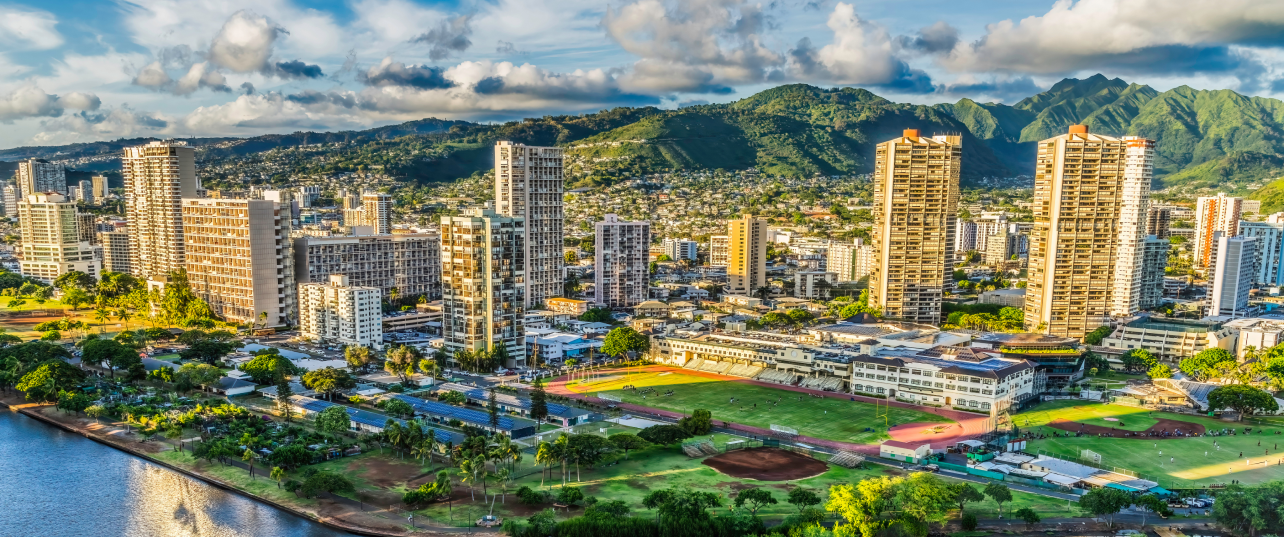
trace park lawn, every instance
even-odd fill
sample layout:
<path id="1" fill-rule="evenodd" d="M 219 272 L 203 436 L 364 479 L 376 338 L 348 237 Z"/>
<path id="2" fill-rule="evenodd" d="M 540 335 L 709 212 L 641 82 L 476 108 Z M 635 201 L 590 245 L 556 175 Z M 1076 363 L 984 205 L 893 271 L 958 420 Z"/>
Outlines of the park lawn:
<path id="1" fill-rule="evenodd" d="M 1104 465 L 1118 467 L 1138 472 L 1148 479 L 1157 481 L 1165 488 L 1180 488 L 1200 486 L 1237 480 L 1248 484 L 1284 479 L 1284 466 L 1280 465 L 1282 453 L 1276 447 L 1284 444 L 1284 435 L 1275 435 L 1282 428 L 1268 427 L 1265 434 L 1255 434 L 1230 436 L 1174 438 L 1157 440 L 1141 438 L 1055 437 L 1030 441 L 1026 450 L 1031 453 L 1044 452 L 1062 456 L 1078 457 L 1085 448 L 1100 454 Z M 1219 451 L 1214 445 L 1214 441 L 1222 447 Z"/>
<path id="2" fill-rule="evenodd" d="M 894 407 L 889 409 L 886 422 L 876 411 L 874 404 L 849 401 L 843 394 L 828 395 L 822 399 L 786 390 L 684 374 L 676 372 L 666 373 L 645 371 L 640 373 L 610 375 L 601 379 L 569 384 L 567 388 L 580 393 L 606 393 L 627 403 L 689 414 L 695 409 L 711 410 L 714 421 L 728 421 L 767 429 L 774 424 L 795 428 L 799 434 L 816 438 L 860 444 L 872 444 L 888 438 L 886 427 L 909 423 L 953 423 L 949 419 L 925 412 Z M 652 386 L 657 392 L 643 396 L 632 390 L 620 390 L 627 385 L 643 388 Z M 676 394 L 669 396 L 660 395 L 672 389 Z M 778 400 L 780 406 L 772 406 L 769 402 Z M 734 397 L 737 401 L 733 403 L 728 402 Z"/>

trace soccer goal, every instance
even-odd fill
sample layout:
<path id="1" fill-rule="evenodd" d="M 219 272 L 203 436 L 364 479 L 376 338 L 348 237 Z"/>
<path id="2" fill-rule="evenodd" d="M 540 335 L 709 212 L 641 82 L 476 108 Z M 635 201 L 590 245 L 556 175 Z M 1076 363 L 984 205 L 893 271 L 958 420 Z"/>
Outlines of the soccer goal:
<path id="1" fill-rule="evenodd" d="M 1101 465 L 1102 458 L 1100 454 L 1088 449 L 1081 450 L 1081 460 L 1089 461 L 1096 465 Z"/>
<path id="2" fill-rule="evenodd" d="M 789 427 L 775 424 L 771 424 L 770 429 L 775 432 L 790 435 L 797 435 L 798 433 L 796 429 Z"/>

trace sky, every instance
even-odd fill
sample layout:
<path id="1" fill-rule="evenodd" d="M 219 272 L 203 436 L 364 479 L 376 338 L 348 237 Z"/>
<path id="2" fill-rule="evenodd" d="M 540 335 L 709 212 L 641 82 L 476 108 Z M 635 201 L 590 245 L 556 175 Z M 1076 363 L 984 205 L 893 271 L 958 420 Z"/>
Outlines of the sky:
<path id="1" fill-rule="evenodd" d="M 0 1 L 0 147 L 67 144 L 125 137 L 247 136 L 298 131 L 359 129 L 428 117 L 498 122 L 555 113 L 585 113 L 618 106 L 676 106 L 737 100 L 786 83 L 862 87 L 895 101 L 921 103 L 954 102 L 960 98 L 1013 103 L 1064 78 L 1103 74 L 1165 90 L 1185 84 L 1200 89 L 1232 89 L 1248 95 L 1284 98 L 1284 0 L 845 0 L 491 0 L 442 2 L 405 0 L 98 0 Z"/>

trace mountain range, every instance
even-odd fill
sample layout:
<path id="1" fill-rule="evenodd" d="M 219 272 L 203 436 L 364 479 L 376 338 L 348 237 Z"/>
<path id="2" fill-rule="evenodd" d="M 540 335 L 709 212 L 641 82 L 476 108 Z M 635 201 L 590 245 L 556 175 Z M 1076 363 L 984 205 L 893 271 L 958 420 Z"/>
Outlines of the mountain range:
<path id="1" fill-rule="evenodd" d="M 1242 95 L 1230 90 L 1196 90 L 1184 85 L 1161 93 L 1151 87 L 1097 75 L 1084 79 L 1066 79 L 1013 105 L 962 99 L 954 103 L 927 105 L 896 103 L 861 88 L 822 88 L 801 84 L 779 86 L 731 103 L 698 105 L 672 110 L 653 108 L 618 108 L 582 115 L 553 115 L 499 124 L 482 124 L 431 118 L 362 131 L 310 132 L 242 138 L 205 138 L 189 140 L 206 160 L 323 143 L 347 142 L 336 154 L 305 160 L 290 173 L 336 171 L 377 163 L 390 173 L 418 182 L 453 180 L 491 167 L 490 146 L 496 139 L 566 147 L 574 181 L 589 185 L 628 175 L 676 169 L 758 169 L 766 173 L 792 175 L 869 173 L 875 144 L 914 127 L 926 133 L 961 134 L 963 141 L 963 180 L 972 184 L 985 177 L 1010 177 L 1032 174 L 1037 141 L 1064 133 L 1070 124 L 1088 124 L 1091 131 L 1114 136 L 1137 135 L 1158 140 L 1155 187 L 1180 196 L 1219 191 L 1284 202 L 1284 185 L 1269 184 L 1284 175 L 1284 101 Z M 101 170 L 117 167 L 120 148 L 146 142 L 146 138 L 106 142 L 0 150 L 0 162 L 26 158 L 77 159 Z"/>

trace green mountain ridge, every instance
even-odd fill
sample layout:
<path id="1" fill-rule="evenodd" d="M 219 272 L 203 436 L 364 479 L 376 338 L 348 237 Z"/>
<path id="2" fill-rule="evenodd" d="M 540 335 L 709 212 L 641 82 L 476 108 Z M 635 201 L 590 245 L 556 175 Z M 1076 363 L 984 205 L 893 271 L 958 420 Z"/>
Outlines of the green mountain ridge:
<path id="1" fill-rule="evenodd" d="M 970 183 L 984 177 L 1012 177 L 1032 173 L 1037 141 L 1065 133 L 1069 124 L 1088 124 L 1091 131 L 1113 136 L 1138 135 L 1157 140 L 1156 186 L 1181 196 L 1218 191 L 1250 192 L 1281 174 L 1280 155 L 1284 155 L 1284 101 L 1245 96 L 1230 90 L 1197 90 L 1184 86 L 1160 93 L 1148 86 L 1097 75 L 1084 79 L 1066 79 L 1013 105 L 961 99 L 954 103 L 923 105 L 897 103 L 860 88 L 820 88 L 803 84 L 780 85 L 730 103 L 701 105 L 673 110 L 622 107 L 581 115 L 553 115 L 498 124 L 483 124 L 430 118 L 363 131 L 305 132 L 238 139 L 221 138 L 191 139 L 201 158 L 209 161 L 325 143 L 343 144 L 322 157 L 302 155 L 284 173 L 328 173 L 377 165 L 389 173 L 416 182 L 448 181 L 491 168 L 491 144 L 498 140 L 567 147 L 569 176 L 574 184 L 592 185 L 646 173 L 675 170 L 756 168 L 765 173 L 787 175 L 845 175 L 871 172 L 875 145 L 913 127 L 927 134 L 960 134 L 963 138 L 963 179 Z M 144 143 L 146 138 L 108 142 L 0 150 L 0 161 L 35 157 L 70 159 L 118 154 L 122 146 Z M 99 157 L 94 164 L 111 167 L 113 161 Z"/>

